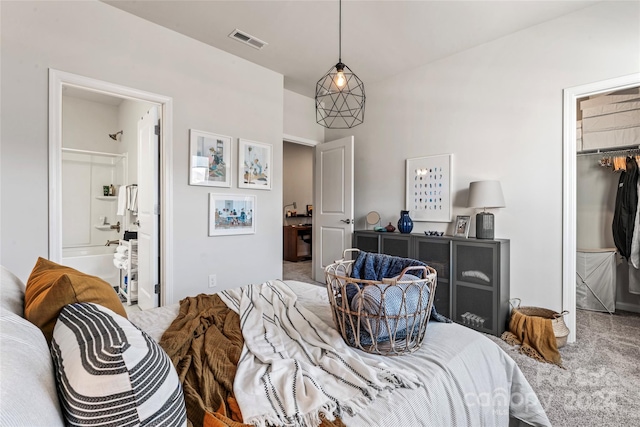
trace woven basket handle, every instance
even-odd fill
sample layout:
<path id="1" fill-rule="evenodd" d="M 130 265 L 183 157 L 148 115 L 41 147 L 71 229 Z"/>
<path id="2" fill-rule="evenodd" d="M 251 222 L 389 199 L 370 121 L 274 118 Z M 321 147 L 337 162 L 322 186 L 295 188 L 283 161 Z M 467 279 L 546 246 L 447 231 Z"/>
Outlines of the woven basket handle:
<path id="1" fill-rule="evenodd" d="M 354 252 L 352 253 L 356 253 L 356 254 L 360 252 L 360 249 L 354 248 L 348 248 L 350 249 L 345 249 L 343 252 L 342 259 L 336 260 L 335 259 L 334 263 L 338 263 L 345 260 L 346 258 L 347 253 Z"/>
<path id="2" fill-rule="evenodd" d="M 519 308 L 521 303 L 521 299 L 519 298 L 513 298 L 508 301 L 513 309 L 517 309 Z M 514 302 L 517 302 L 517 305 L 514 305 Z"/>
<path id="3" fill-rule="evenodd" d="M 427 268 L 424 266 L 410 266 L 405 268 L 404 268 L 398 277 L 400 278 L 404 276 L 407 272 L 407 271 L 414 270 L 421 270 L 419 271 L 423 273 L 422 278 L 426 278 L 427 277 L 429 272 Z M 419 274 L 415 275 L 419 277 Z"/>
<path id="4" fill-rule="evenodd" d="M 568 314 L 569 314 L 569 311 L 567 310 L 565 310 L 560 313 L 557 313 L 553 315 L 554 319 L 562 318 L 563 317 Z"/>

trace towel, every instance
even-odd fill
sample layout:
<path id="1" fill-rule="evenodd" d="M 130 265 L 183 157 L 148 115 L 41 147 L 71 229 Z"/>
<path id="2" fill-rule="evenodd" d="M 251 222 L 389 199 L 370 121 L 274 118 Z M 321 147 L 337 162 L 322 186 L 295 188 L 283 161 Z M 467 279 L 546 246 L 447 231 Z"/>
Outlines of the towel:
<path id="1" fill-rule="evenodd" d="M 134 185 L 127 187 L 128 194 L 127 201 L 128 199 L 128 204 L 127 206 L 129 210 L 130 211 L 135 215 L 137 215 L 138 211 L 138 204 L 137 197 L 138 189 L 137 185 Z"/>
<path id="2" fill-rule="evenodd" d="M 391 398 L 390 393 L 399 388 L 416 388 L 420 386 L 418 378 L 413 373 L 390 368 L 379 359 L 368 358 L 347 345 L 335 328 L 331 328 L 313 313 L 296 303 L 297 295 L 283 282 L 274 280 L 258 285 L 248 285 L 242 288 L 222 291 L 219 295 L 226 305 L 239 314 L 244 344 L 237 369 L 233 389 L 245 423 L 260 427 L 275 425 L 293 427 L 304 426 L 317 427 L 324 418 L 331 420 L 344 413 L 354 415 L 375 403 L 377 398 Z"/>
<path id="3" fill-rule="evenodd" d="M 126 270 L 124 269 L 128 269 L 129 265 L 129 263 L 128 259 L 122 260 L 117 259 L 114 257 L 113 263 L 116 268 Z"/>
<path id="4" fill-rule="evenodd" d="M 118 188 L 117 210 L 116 214 L 121 216 L 125 216 L 126 202 L 126 186 L 122 185 Z"/>
<path id="5" fill-rule="evenodd" d="M 119 245 L 116 249 L 116 253 L 119 254 L 125 255 L 126 256 L 128 254 L 129 248 L 125 246 L 121 245 Z"/>
<path id="6" fill-rule="evenodd" d="M 520 352 L 536 360 L 543 362 L 552 363 L 562 367 L 562 363 L 561 356 L 558 350 L 556 339 L 551 320 L 542 317 L 525 315 L 516 310 L 512 310 L 511 317 L 509 323 L 509 330 L 504 332 L 501 337 L 506 342 L 511 345 L 520 345 Z"/>

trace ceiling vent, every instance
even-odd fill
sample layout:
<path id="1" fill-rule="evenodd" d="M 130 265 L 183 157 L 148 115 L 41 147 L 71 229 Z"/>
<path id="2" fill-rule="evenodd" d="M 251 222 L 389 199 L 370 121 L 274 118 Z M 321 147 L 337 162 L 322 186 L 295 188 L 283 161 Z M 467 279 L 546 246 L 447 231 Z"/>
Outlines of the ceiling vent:
<path id="1" fill-rule="evenodd" d="M 238 41 L 248 45 L 256 49 L 261 49 L 269 43 L 267 43 L 238 29 L 236 29 L 228 36 L 231 38 Z"/>

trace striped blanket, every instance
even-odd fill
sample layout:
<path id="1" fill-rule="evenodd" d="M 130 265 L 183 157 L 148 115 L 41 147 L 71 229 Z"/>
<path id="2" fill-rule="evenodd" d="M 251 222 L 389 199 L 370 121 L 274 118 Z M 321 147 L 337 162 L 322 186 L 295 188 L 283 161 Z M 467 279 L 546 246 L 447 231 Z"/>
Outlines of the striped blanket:
<path id="1" fill-rule="evenodd" d="M 267 425 L 308 426 L 318 426 L 324 417 L 331 420 L 344 414 L 354 415 L 364 409 L 378 398 L 387 396 L 396 388 L 417 388 L 420 383 L 414 374 L 392 370 L 381 362 L 361 356 L 345 344 L 338 332 L 329 327 L 311 312 L 296 304 L 296 294 L 282 281 L 270 281 L 259 285 L 251 285 L 221 292 L 219 297 L 233 310 L 239 314 L 244 344 L 237 369 L 233 388 L 245 423 L 263 427 Z"/>

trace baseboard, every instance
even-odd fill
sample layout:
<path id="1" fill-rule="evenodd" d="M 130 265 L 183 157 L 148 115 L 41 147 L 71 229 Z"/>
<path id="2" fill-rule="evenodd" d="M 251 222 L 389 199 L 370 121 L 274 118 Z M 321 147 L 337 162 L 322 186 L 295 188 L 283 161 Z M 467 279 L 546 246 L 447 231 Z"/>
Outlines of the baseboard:
<path id="1" fill-rule="evenodd" d="M 616 302 L 615 307 L 616 305 L 616 310 L 618 309 L 631 312 L 640 313 L 640 305 L 628 303 Z"/>

